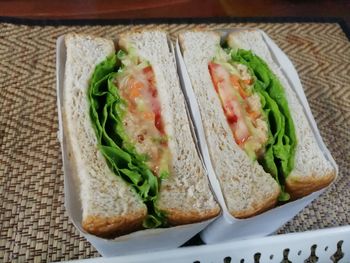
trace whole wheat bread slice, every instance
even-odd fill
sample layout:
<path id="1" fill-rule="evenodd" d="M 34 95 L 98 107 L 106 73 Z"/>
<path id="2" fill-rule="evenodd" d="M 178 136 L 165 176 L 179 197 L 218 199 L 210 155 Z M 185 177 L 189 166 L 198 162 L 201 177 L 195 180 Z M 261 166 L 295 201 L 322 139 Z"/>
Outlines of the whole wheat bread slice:
<path id="1" fill-rule="evenodd" d="M 124 182 L 121 178 L 116 176 L 109 168 L 104 158 L 98 149 L 96 136 L 91 124 L 89 113 L 89 105 L 87 93 L 90 79 L 96 65 L 115 52 L 114 43 L 109 40 L 81 35 L 70 34 L 65 36 L 65 42 L 67 53 L 63 97 L 62 113 L 64 133 L 67 145 L 68 157 L 73 169 L 72 174 L 77 176 L 78 182 L 82 207 L 82 226 L 86 231 L 99 236 L 121 235 L 141 228 L 144 219 L 147 213 L 146 207 L 133 189 Z"/>
<path id="2" fill-rule="evenodd" d="M 274 206 L 280 193 L 280 187 L 276 182 L 257 162 L 253 162 L 248 156 L 235 142 L 231 131 L 226 119 L 219 99 L 215 91 L 208 69 L 208 64 L 213 58 L 217 49 L 220 44 L 220 36 L 213 32 L 190 31 L 179 34 L 179 39 L 185 63 L 199 107 L 212 164 L 219 181 L 228 210 L 235 218 L 246 218 L 262 212 Z"/>
<path id="3" fill-rule="evenodd" d="M 252 50 L 252 52 L 259 56 L 267 63 L 269 67 L 278 78 L 284 88 L 295 127 L 297 139 L 297 144 L 295 158 L 295 164 L 294 168 L 286 180 L 286 189 L 293 199 L 300 198 L 325 187 L 331 183 L 335 178 L 336 172 L 333 166 L 325 157 L 318 145 L 315 137 L 306 116 L 302 106 L 296 95 L 281 70 L 273 60 L 270 52 L 265 42 L 261 33 L 257 30 L 246 30 L 234 32 L 230 34 L 227 40 L 229 46 L 242 48 L 248 50 Z"/>
<path id="4" fill-rule="evenodd" d="M 160 194 L 157 206 L 166 213 L 168 221 L 173 225 L 183 224 L 196 222 L 211 218 L 215 216 L 219 213 L 220 209 L 214 198 L 210 188 L 208 179 L 204 170 L 195 146 L 191 133 L 189 120 L 186 113 L 185 102 L 180 86 L 175 64 L 175 58 L 169 47 L 166 32 L 160 31 L 143 31 L 120 35 L 119 42 L 120 47 L 125 48 L 130 46 L 134 47 L 138 55 L 150 62 L 154 72 L 158 94 L 160 101 L 165 130 L 169 138 L 168 143 L 171 153 L 171 169 L 170 176 L 161 182 Z"/>

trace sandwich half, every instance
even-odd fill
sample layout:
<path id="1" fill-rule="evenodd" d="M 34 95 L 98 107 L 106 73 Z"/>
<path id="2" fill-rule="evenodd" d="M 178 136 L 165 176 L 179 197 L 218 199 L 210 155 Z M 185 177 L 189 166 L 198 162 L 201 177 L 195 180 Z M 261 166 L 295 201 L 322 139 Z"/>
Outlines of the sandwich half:
<path id="1" fill-rule="evenodd" d="M 335 169 L 320 150 L 302 107 L 294 92 L 273 60 L 260 32 L 255 30 L 242 30 L 230 34 L 227 38 L 226 46 L 221 46 L 221 36 L 215 32 L 193 31 L 180 34 L 179 40 L 187 70 L 198 102 L 213 167 L 220 183 L 225 201 L 229 211 L 235 218 L 247 218 L 273 207 L 279 201 L 284 202 L 305 196 L 330 184 L 335 179 Z"/>
<path id="2" fill-rule="evenodd" d="M 158 31 L 132 33 L 118 36 L 118 53 L 112 40 L 77 34 L 70 34 L 65 37 L 67 56 L 66 63 L 62 113 L 64 133 L 67 144 L 68 157 L 80 186 L 80 195 L 82 206 L 82 226 L 88 232 L 99 236 L 108 237 L 117 236 L 145 228 L 164 227 L 199 222 L 216 216 L 221 211 L 212 194 L 207 177 L 195 146 L 186 112 L 184 98 L 180 88 L 173 55 L 169 50 L 166 33 Z"/>

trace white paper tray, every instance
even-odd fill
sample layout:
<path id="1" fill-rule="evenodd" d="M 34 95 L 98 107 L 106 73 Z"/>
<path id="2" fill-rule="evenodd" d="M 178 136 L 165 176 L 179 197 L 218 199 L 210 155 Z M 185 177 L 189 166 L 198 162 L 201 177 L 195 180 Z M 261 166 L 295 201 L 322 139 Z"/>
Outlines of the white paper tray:
<path id="1" fill-rule="evenodd" d="M 90 234 L 83 230 L 81 223 L 82 213 L 81 203 L 78 190 L 80 185 L 74 178 L 74 172 L 68 159 L 67 152 L 67 147 L 63 131 L 62 112 L 62 106 L 64 83 L 64 78 L 66 55 L 66 48 L 64 44 L 64 36 L 57 38 L 56 51 L 57 100 L 59 124 L 58 138 L 61 144 L 62 155 L 64 176 L 64 183 L 65 205 L 68 216 L 81 235 L 85 237 L 99 252 L 102 255 L 107 257 L 119 255 L 142 253 L 149 250 L 156 251 L 176 248 L 182 245 L 192 237 L 198 233 L 210 223 L 215 218 L 197 223 L 183 225 L 167 228 L 150 229 L 142 230 L 118 237 L 114 239 L 105 239 Z M 172 53 L 175 53 L 171 44 L 169 48 Z"/>
<path id="2" fill-rule="evenodd" d="M 322 248 L 319 253 L 323 253 L 322 243 L 315 243 L 321 241 L 318 235 L 327 236 L 328 245 L 330 255 L 334 253 L 337 243 L 335 233 L 341 234 L 346 233 L 350 238 L 350 228 L 336 229 L 310 233 L 315 239 L 309 238 L 309 233 L 304 233 L 293 235 L 285 235 L 225 243 L 195 247 L 183 248 L 175 250 L 173 248 L 181 244 L 206 226 L 210 222 L 204 222 L 191 227 L 185 226 L 174 228 L 170 231 L 162 229 L 136 232 L 130 235 L 124 236 L 118 240 L 110 241 L 89 235 L 82 230 L 80 223 L 80 218 L 77 212 L 81 211 L 80 204 L 72 201 L 79 198 L 70 198 L 66 193 L 65 200 L 67 212 L 71 219 L 82 235 L 94 245 L 103 256 L 111 256 L 137 253 L 154 252 L 153 254 L 140 254 L 140 256 L 130 256 L 114 258 L 110 262 L 207 262 L 223 262 L 224 257 L 231 257 L 233 262 L 238 262 L 242 258 L 252 262 L 254 254 L 258 252 L 262 253 L 260 262 L 281 262 L 281 254 L 285 248 L 291 249 L 290 258 L 297 249 L 301 250 L 303 255 L 310 255 L 310 246 L 316 244 Z M 224 223 L 234 225 L 226 220 L 232 219 L 223 216 L 210 225 L 210 230 L 203 239 L 207 241 L 217 242 L 212 239 L 217 234 L 228 232 L 231 238 L 252 238 L 258 235 L 266 235 L 274 231 L 281 225 L 287 221 L 320 194 L 324 189 L 298 201 L 296 207 L 294 202 L 269 211 L 252 219 L 240 220 L 234 219 L 238 222 L 235 226 L 235 230 L 220 227 L 215 230 L 212 226 Z M 322 149 L 327 157 L 334 161 L 322 141 L 312 116 L 295 69 L 289 60 L 271 40 L 270 46 L 281 53 L 277 59 L 279 64 L 283 64 L 283 71 L 287 70 L 287 77 L 297 80 L 294 87 L 301 100 L 317 139 L 323 145 Z M 60 113 L 60 99 L 62 91 L 60 87 L 63 83 L 65 49 L 63 45 L 63 37 L 57 40 L 58 98 L 59 119 L 61 119 Z M 65 173 L 65 190 L 74 195 L 71 179 L 67 174 L 68 166 L 64 150 L 63 151 L 63 158 Z M 279 219 L 272 226 L 270 219 L 275 217 L 276 212 L 284 207 L 285 213 L 278 213 Z M 64 140 L 60 122 L 59 138 L 64 148 Z M 96 262 L 108 262 L 109 259 L 103 258 Z M 273 259 L 263 260 L 268 256 L 275 255 Z M 344 246 L 350 242 L 344 236 Z M 290 206 L 294 206 L 295 212 L 290 213 Z M 164 249 L 173 249 L 161 252 L 154 251 Z M 277 244 L 272 247 L 266 246 L 270 243 Z M 253 233 L 249 229 L 259 229 Z M 300 240 L 310 242 L 301 244 Z M 154 234 L 153 239 L 147 232 Z M 252 220 L 256 222 L 249 224 Z M 329 239 L 333 236 L 334 240 Z"/>
<path id="3" fill-rule="evenodd" d="M 186 67 L 178 41 L 176 42 L 176 57 L 178 65 L 178 70 L 184 93 L 190 107 L 190 111 L 196 130 L 197 136 L 202 154 L 212 187 L 221 206 L 223 211 L 222 215 L 201 232 L 201 237 L 205 243 L 210 244 L 236 239 L 247 238 L 252 238 L 260 236 L 264 236 L 272 233 L 289 220 L 326 190 L 326 188 L 320 190 L 302 198 L 267 211 L 259 215 L 246 219 L 236 219 L 228 211 L 221 189 L 220 184 L 215 174 L 206 140 L 199 107 Z M 338 174 L 338 167 L 330 153 L 322 140 L 315 121 L 313 117 L 297 73 L 292 63 L 288 58 L 268 36 L 262 31 L 260 31 L 266 44 L 268 47 L 274 61 L 279 67 L 299 99 L 312 129 L 320 149 L 333 166 Z M 222 36 L 222 40 L 226 38 L 227 34 L 232 31 L 238 31 L 245 28 L 237 28 L 230 30 L 226 30 L 216 31 Z"/>
<path id="4" fill-rule="evenodd" d="M 350 226 L 340 227 L 306 232 L 272 236 L 213 245 L 206 245 L 195 247 L 186 247 L 167 251 L 129 256 L 106 258 L 97 258 L 85 260 L 74 261 L 74 262 L 89 263 L 110 262 L 117 263 L 121 262 L 126 263 L 134 263 L 139 262 L 150 263 L 165 262 L 170 263 L 177 262 L 200 263 L 212 263 L 216 262 L 225 263 L 236 263 L 240 262 L 248 263 L 253 262 L 270 263 L 274 263 L 289 262 L 343 262 L 341 263 L 350 262 Z M 315 260 L 317 256 L 318 261 Z M 336 261 L 335 258 L 340 260 Z"/>

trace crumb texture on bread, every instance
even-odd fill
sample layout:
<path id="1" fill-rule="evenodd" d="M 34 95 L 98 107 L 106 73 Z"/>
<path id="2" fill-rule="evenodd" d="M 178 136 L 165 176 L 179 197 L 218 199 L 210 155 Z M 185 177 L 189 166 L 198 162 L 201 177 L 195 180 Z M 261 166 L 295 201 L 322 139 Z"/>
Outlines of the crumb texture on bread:
<path id="1" fill-rule="evenodd" d="M 168 220 L 172 225 L 185 224 L 204 220 L 215 216 L 219 213 L 220 209 L 214 198 L 209 186 L 209 181 L 205 173 L 193 140 L 186 111 L 184 97 L 180 87 L 175 64 L 175 58 L 169 47 L 166 33 L 162 31 L 144 31 L 121 35 L 119 39 L 119 45 L 123 48 L 127 48 L 130 44 L 135 48 L 138 55 L 143 58 L 149 61 L 153 68 L 155 76 L 157 90 L 160 101 L 165 131 L 169 138 L 168 143 L 171 153 L 171 163 L 170 176 L 161 182 L 161 186 L 159 196 L 158 207 L 165 212 Z"/>
<path id="2" fill-rule="evenodd" d="M 315 137 L 302 106 L 297 96 L 279 67 L 273 60 L 272 56 L 260 32 L 256 30 L 245 30 L 229 34 L 228 41 L 229 46 L 239 47 L 244 49 L 251 50 L 265 61 L 273 72 L 278 78 L 284 88 L 292 118 L 294 122 L 297 140 L 294 168 L 286 180 L 286 189 L 293 199 L 305 196 L 328 185 L 334 180 L 336 173 L 334 168 L 331 163 L 327 160 L 319 147 Z"/>
<path id="3" fill-rule="evenodd" d="M 72 174 L 76 174 L 80 185 L 80 195 L 82 206 L 82 225 L 85 230 L 91 233 L 102 236 L 112 236 L 119 233 L 124 233 L 140 228 L 143 220 L 147 213 L 147 209 L 134 190 L 110 170 L 104 158 L 97 147 L 97 139 L 90 120 L 89 111 L 89 102 L 87 96 L 89 82 L 96 65 L 115 52 L 114 43 L 110 40 L 75 34 L 67 34 L 65 40 L 67 53 L 62 111 L 64 131 L 68 152 L 68 158 L 74 169 Z"/>
<path id="4" fill-rule="evenodd" d="M 220 44 L 220 36 L 213 32 L 185 32 L 179 35 L 179 39 L 185 63 L 199 106 L 206 138 L 213 167 L 218 178 L 228 210 L 235 218 L 246 218 L 262 212 L 274 206 L 277 201 L 280 191 L 279 185 L 275 181 L 258 163 L 250 160 L 248 156 L 235 142 L 221 106 L 220 101 L 215 91 L 208 69 L 208 64 L 215 55 L 215 53 Z"/>

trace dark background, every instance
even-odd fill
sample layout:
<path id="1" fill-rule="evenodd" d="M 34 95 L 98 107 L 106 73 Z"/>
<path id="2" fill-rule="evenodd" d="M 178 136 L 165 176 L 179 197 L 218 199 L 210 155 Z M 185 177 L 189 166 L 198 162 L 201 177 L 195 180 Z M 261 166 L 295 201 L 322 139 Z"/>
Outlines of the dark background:
<path id="1" fill-rule="evenodd" d="M 350 0 L 275 0 L 219 0 L 215 1 L 205 0 L 127 0 L 123 1 L 117 0 L 48 0 L 0 0 L 0 16 L 5 16 L 41 19 L 79 19 L 83 18 L 96 19 L 128 19 L 151 18 L 168 18 L 229 17 L 328 17 L 338 17 L 344 19 L 350 26 Z"/>

